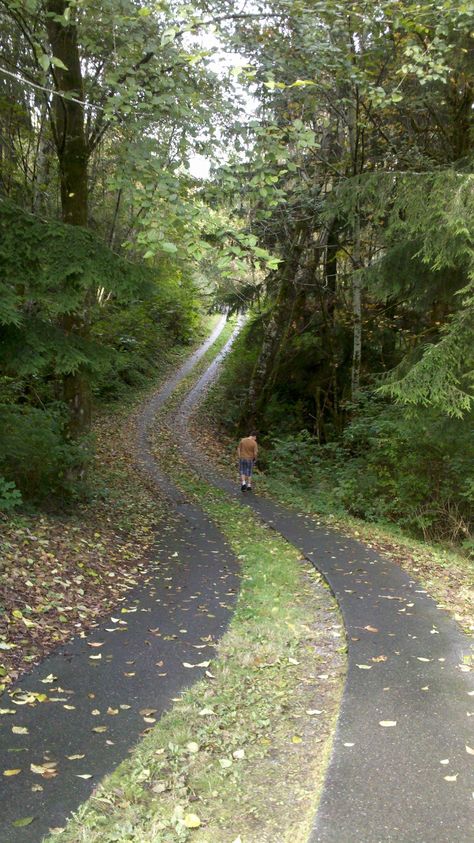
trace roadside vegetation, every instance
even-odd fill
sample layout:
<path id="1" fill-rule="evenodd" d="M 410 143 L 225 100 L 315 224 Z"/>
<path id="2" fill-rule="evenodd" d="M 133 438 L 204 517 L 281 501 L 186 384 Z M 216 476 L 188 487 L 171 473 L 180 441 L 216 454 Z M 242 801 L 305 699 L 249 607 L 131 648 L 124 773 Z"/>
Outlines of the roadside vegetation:
<path id="1" fill-rule="evenodd" d="M 383 404 L 378 403 L 379 424 L 374 423 L 372 408 L 360 410 L 346 429 L 343 441 L 337 439 L 321 446 L 307 430 L 297 431 L 298 424 L 288 404 L 285 422 L 288 432 L 282 436 L 280 427 L 267 429 L 260 438 L 260 451 L 256 479 L 259 492 L 274 497 L 283 503 L 365 541 L 388 555 L 422 583 L 443 608 L 447 609 L 465 630 L 471 630 L 474 610 L 474 571 L 470 528 L 471 508 L 463 489 L 469 489 L 471 443 L 467 434 L 467 423 L 448 420 L 437 413 L 436 425 L 447 430 L 452 427 L 449 440 L 454 447 L 442 446 L 439 439 L 429 435 L 433 413 L 386 406 L 385 413 L 390 422 L 383 418 Z M 218 382 L 214 384 L 192 420 L 194 438 L 213 462 L 226 474 L 235 476 L 235 446 L 241 431 L 240 422 L 249 374 L 255 358 L 255 348 L 249 340 L 253 332 L 251 325 L 243 329 L 226 358 Z M 420 509 L 424 495 L 426 510 L 432 517 L 424 519 Z M 454 430 L 457 426 L 463 433 L 455 442 Z M 413 453 L 408 431 L 416 445 Z M 424 433 L 422 437 L 417 432 L 417 424 Z"/>
<path id="2" fill-rule="evenodd" d="M 47 508 L 31 501 L 18 507 L 12 513 L 0 515 L 2 558 L 0 565 L 0 691 L 72 634 L 84 633 L 100 618 L 117 605 L 117 601 L 145 575 L 154 535 L 153 528 L 161 516 L 166 517 L 166 507 L 156 488 L 148 487 L 136 464 L 133 449 L 135 433 L 134 418 L 147 394 L 181 363 L 201 337 L 205 326 L 209 331 L 217 317 L 213 316 L 203 320 L 191 345 L 189 335 L 179 344 L 173 343 L 171 334 L 162 338 L 158 348 L 159 334 L 153 333 L 153 344 L 148 350 L 146 376 L 142 371 L 133 386 L 122 382 L 117 374 L 117 394 L 108 381 L 107 399 L 99 394 L 96 400 L 96 419 L 93 426 L 94 450 L 91 454 L 88 476 L 80 482 L 80 491 L 73 505 L 70 499 L 57 500 L 51 495 Z M 144 364 L 139 352 L 135 351 L 140 371 Z M 25 449 L 34 448 L 34 441 L 25 441 Z M 38 476 L 44 479 L 45 465 L 40 466 Z M 135 329 L 136 345 L 140 344 L 140 336 Z"/>

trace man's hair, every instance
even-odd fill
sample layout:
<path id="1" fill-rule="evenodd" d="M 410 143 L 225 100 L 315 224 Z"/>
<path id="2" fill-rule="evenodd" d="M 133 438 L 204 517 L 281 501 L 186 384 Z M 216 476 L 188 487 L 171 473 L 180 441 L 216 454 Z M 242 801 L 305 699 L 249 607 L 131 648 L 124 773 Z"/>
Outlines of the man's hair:
<path id="1" fill-rule="evenodd" d="M 249 437 L 257 437 L 257 432 L 253 430 L 249 433 Z"/>

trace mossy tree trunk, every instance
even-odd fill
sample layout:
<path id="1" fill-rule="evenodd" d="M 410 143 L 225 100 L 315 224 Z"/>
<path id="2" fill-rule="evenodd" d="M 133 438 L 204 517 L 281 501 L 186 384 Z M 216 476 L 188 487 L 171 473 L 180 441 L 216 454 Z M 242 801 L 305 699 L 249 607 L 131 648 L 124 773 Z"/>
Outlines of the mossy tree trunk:
<path id="1" fill-rule="evenodd" d="M 72 18 L 70 4 L 65 0 L 47 0 L 47 31 L 53 59 L 56 88 L 68 96 L 55 96 L 52 106 L 52 128 L 58 159 L 60 183 L 62 218 L 64 222 L 73 225 L 88 226 L 88 168 L 89 154 L 85 130 L 83 97 L 84 93 L 76 26 Z M 63 397 L 69 408 L 68 434 L 72 438 L 78 438 L 90 429 L 91 409 L 90 387 L 86 372 L 79 369 L 65 375 L 63 381 Z M 86 337 L 89 332 L 89 306 L 86 300 L 80 313 L 67 314 L 62 317 L 61 326 L 65 334 Z"/>

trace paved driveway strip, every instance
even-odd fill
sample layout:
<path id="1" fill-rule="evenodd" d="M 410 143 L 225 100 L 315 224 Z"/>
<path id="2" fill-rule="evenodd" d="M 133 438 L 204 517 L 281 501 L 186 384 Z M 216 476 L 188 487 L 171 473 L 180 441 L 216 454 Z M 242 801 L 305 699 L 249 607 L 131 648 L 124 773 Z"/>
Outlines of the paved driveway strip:
<path id="1" fill-rule="evenodd" d="M 196 507 L 185 502 L 180 492 L 159 473 L 150 455 L 147 430 L 157 410 L 216 338 L 226 320 L 222 320 L 210 338 L 149 403 L 139 423 L 139 451 L 144 470 L 165 491 L 174 505 L 165 526 L 156 537 L 155 555 L 159 561 L 150 564 L 148 576 L 140 587 L 130 591 L 114 613 L 84 638 L 77 637 L 55 651 L 0 698 L 0 709 L 15 712 L 0 715 L 0 843 L 38 843 L 51 827 L 64 826 L 66 817 L 88 797 L 101 778 L 117 766 L 150 723 L 145 717 L 158 719 L 185 687 L 203 675 L 205 667 L 185 668 L 183 663 L 195 665 L 213 658 L 213 644 L 223 633 L 231 614 L 239 586 L 238 563 L 214 524 Z M 34 816 L 33 823 L 20 829 L 11 825 L 14 820 Z M 6 778 L 2 774 L 5 769 L 22 769 L 20 774 Z M 47 695 L 48 700 L 41 702 L 34 694 Z M 12 727 L 23 727 L 23 733 L 12 733 Z M 49 779 L 48 766 L 55 763 Z"/>
<path id="2" fill-rule="evenodd" d="M 182 404 L 176 418 L 182 449 L 196 470 L 204 470 L 209 481 L 247 505 L 305 555 L 326 578 L 337 599 L 344 618 L 349 651 L 348 672 L 331 759 L 310 843 L 474 843 L 474 757 L 465 747 L 474 748 L 474 683 L 463 658 L 471 652 L 470 641 L 415 581 L 396 564 L 357 541 L 267 499 L 253 495 L 242 495 L 237 485 L 211 470 L 208 460 L 198 453 L 187 429 L 190 414 L 218 373 L 219 365 L 231 345 L 232 338 Z"/>

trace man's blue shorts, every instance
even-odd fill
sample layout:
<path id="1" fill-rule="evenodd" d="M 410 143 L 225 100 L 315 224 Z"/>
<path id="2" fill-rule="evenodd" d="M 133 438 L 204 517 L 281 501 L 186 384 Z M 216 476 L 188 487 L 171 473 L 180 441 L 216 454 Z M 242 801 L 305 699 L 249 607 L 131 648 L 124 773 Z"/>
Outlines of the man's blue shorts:
<path id="1" fill-rule="evenodd" d="M 249 477 L 252 475 L 253 465 L 253 460 L 239 459 L 239 474 Z"/>

